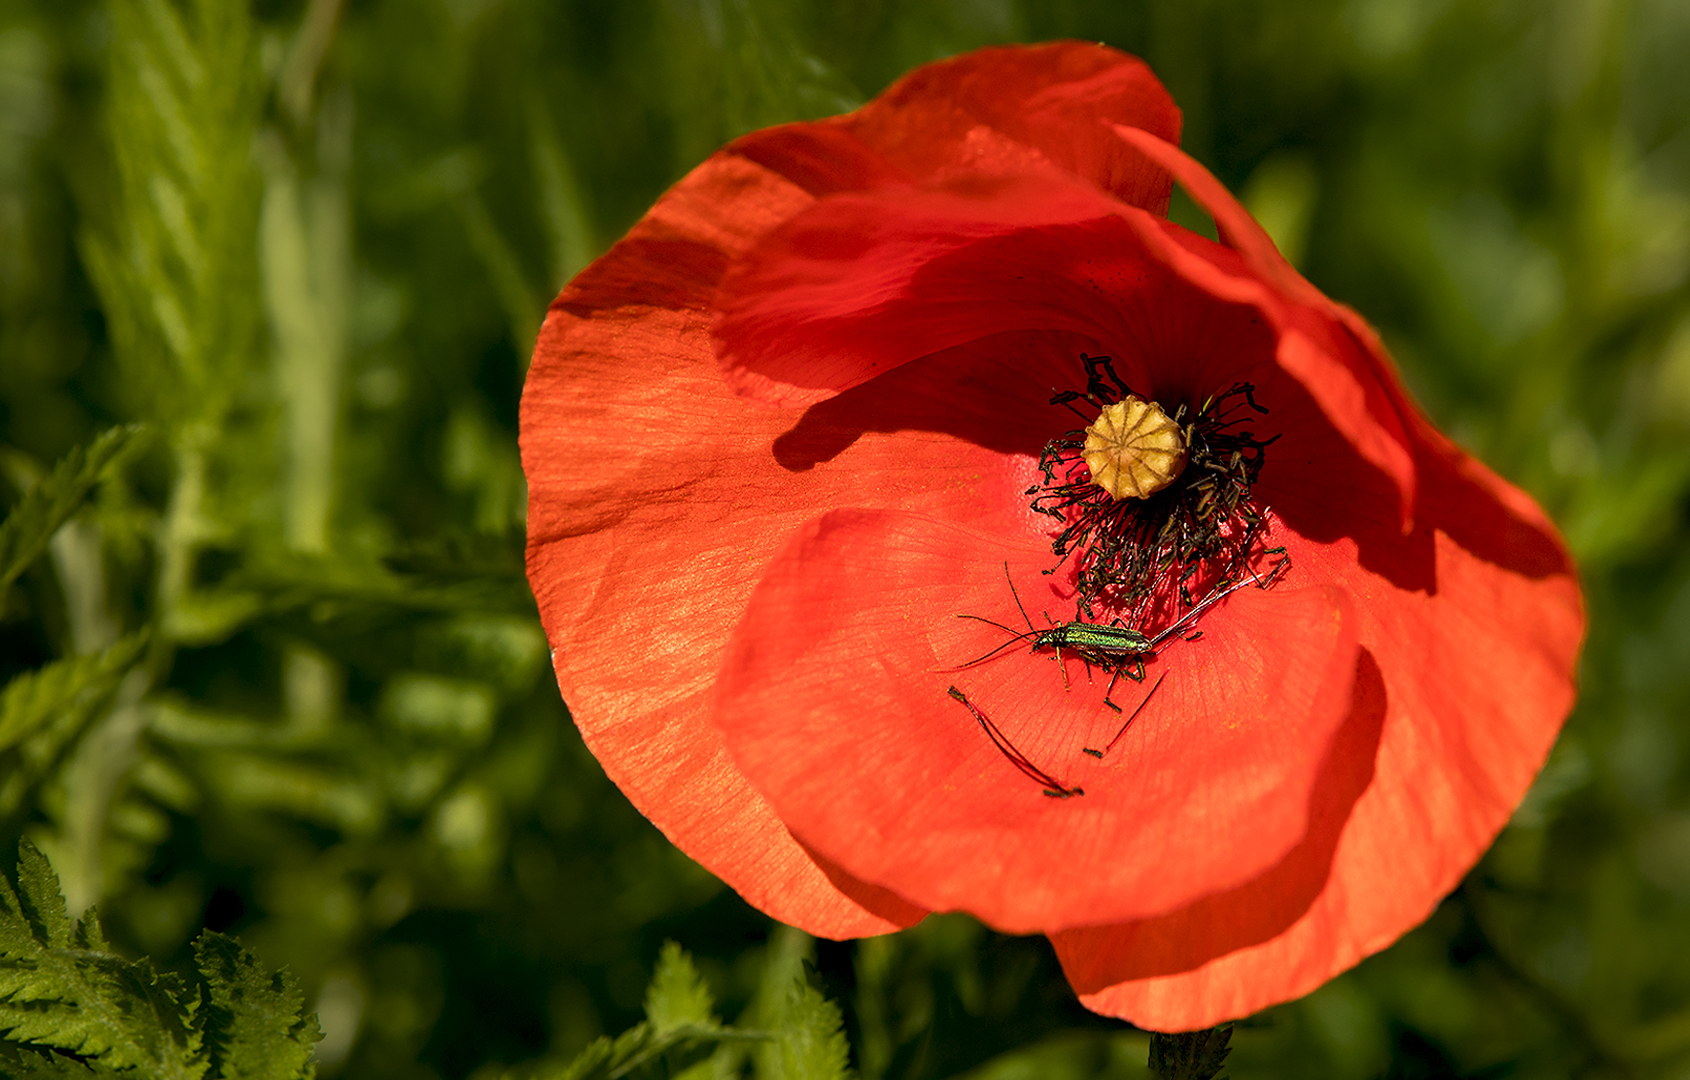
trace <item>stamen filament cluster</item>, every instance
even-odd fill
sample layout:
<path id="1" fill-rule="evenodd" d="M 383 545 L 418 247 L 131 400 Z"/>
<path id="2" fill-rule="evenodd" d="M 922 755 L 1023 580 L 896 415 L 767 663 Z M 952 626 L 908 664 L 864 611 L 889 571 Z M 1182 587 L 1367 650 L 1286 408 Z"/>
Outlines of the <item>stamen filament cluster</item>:
<path id="1" fill-rule="evenodd" d="M 1063 523 L 1051 546 L 1059 561 L 1073 556 L 1080 617 L 1093 619 L 1101 608 L 1126 615 L 1137 626 L 1151 625 L 1157 613 L 1167 619 L 1215 586 L 1239 576 L 1265 526 L 1265 517 L 1250 495 L 1262 467 L 1264 449 L 1278 438 L 1257 439 L 1247 424 L 1268 410 L 1255 401 L 1251 383 L 1239 382 L 1194 406 L 1181 402 L 1167 414 L 1183 429 L 1187 460 L 1176 480 L 1145 498 L 1120 498 L 1096 484 L 1085 459 L 1086 431 L 1078 428 L 1048 442 L 1039 461 L 1045 482 L 1028 489 L 1032 508 Z M 1100 411 L 1136 395 L 1114 370 L 1111 357 L 1080 354 L 1089 375 L 1086 391 L 1059 391 L 1050 400 L 1091 421 L 1075 403 L 1083 400 Z"/>

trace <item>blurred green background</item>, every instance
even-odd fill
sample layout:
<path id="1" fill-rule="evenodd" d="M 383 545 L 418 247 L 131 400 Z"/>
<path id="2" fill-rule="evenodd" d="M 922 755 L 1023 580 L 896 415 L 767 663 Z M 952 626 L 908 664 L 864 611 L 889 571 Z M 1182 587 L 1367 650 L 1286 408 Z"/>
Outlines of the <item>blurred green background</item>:
<path id="1" fill-rule="evenodd" d="M 201 927 L 228 931 L 300 977 L 323 1026 L 322 1076 L 459 1078 L 569 1055 L 633 1023 L 664 939 L 689 949 L 730 1020 L 750 1004 L 770 961 L 809 955 L 844 1016 L 855 1068 L 866 1078 L 1143 1076 L 1146 1037 L 1078 1008 L 1043 940 L 1001 937 L 962 917 L 939 917 L 896 937 L 841 945 L 784 935 L 668 844 L 607 782 L 566 719 L 521 570 L 523 505 L 515 426 L 525 360 L 546 301 L 677 178 L 727 138 L 762 125 L 849 109 L 915 64 L 990 43 L 1072 37 L 1104 41 L 1147 58 L 1186 113 L 1185 147 L 1243 196 L 1311 280 L 1379 325 L 1419 400 L 1445 429 L 1548 506 L 1579 555 L 1591 613 L 1580 704 L 1542 777 L 1493 850 L 1425 926 L 1316 993 L 1241 1024 L 1229 1068 L 1245 1077 L 1690 1077 L 1690 76 L 1690 5 L 1681 0 L 924 0 L 258 0 L 0 0 L 0 502 L 14 506 L 68 453 L 116 423 L 148 425 L 0 600 L 0 682 L 58 663 L 52 706 L 0 730 L 0 843 L 30 836 L 54 859 L 73 910 L 95 902 L 120 947 L 179 968 Z"/>

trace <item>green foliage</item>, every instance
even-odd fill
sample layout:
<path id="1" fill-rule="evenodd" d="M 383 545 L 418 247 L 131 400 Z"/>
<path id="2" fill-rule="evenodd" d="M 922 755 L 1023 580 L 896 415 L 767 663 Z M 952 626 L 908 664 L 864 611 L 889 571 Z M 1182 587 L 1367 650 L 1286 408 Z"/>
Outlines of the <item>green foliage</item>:
<path id="1" fill-rule="evenodd" d="M 229 936 L 208 932 L 199 936 L 194 945 L 198 969 L 208 986 L 207 1039 L 213 1060 L 220 1065 L 218 1075 L 231 1080 L 289 1080 L 316 1074 L 310 1062 L 313 1046 L 321 1037 L 315 1015 L 303 1013 L 303 995 L 292 975 L 285 970 L 267 974 L 257 957 Z"/>
<path id="2" fill-rule="evenodd" d="M 815 985 L 819 980 L 813 967 L 807 967 L 809 978 L 795 986 L 790 993 L 781 1023 L 776 1032 L 782 1066 L 775 1075 L 785 1080 L 842 1080 L 849 1076 L 849 1048 L 843 1031 L 841 1011 Z"/>
<path id="3" fill-rule="evenodd" d="M 51 474 L 31 486 L 0 522 L 0 600 L 14 580 L 40 555 L 60 526 L 80 508 L 95 485 L 114 474 L 137 448 L 142 430 L 137 424 L 105 431 L 87 447 L 76 447 L 55 466 Z"/>
<path id="4" fill-rule="evenodd" d="M 773 1020 L 769 1032 L 723 1026 L 712 1014 L 713 995 L 688 956 L 675 942 L 666 942 L 660 952 L 657 969 L 646 991 L 647 1020 L 613 1038 L 600 1037 L 562 1068 L 526 1073 L 537 1080 L 618 1080 L 622 1077 L 667 1076 L 699 1080 L 740 1075 L 743 1052 L 749 1046 L 756 1080 L 847 1080 L 851 1075 L 840 1010 L 816 985 L 820 980 L 813 966 L 801 958 L 799 941 L 793 937 L 787 950 L 777 952 L 766 967 L 761 998 L 747 1009 L 748 1016 Z M 803 964 L 805 974 L 791 980 L 794 959 Z"/>
<path id="5" fill-rule="evenodd" d="M 258 186 L 251 155 L 260 86 L 250 17 L 244 5 L 206 0 L 180 5 L 169 0 L 118 0 L 110 5 L 107 132 L 115 170 L 115 189 L 81 238 L 89 270 L 100 293 L 119 362 L 126 365 L 124 386 L 144 412 L 166 421 L 173 436 L 189 435 L 196 423 L 216 423 L 239 386 L 238 374 L 255 353 L 258 309 L 253 292 Z"/>
<path id="6" fill-rule="evenodd" d="M 717 1022 L 712 1013 L 714 1000 L 706 983 L 693 966 L 690 959 L 677 943 L 666 940 L 660 952 L 657 967 L 646 993 L 645 1006 L 647 1021 L 653 1031 L 661 1033 L 687 1025 L 709 1025 Z"/>
<path id="7" fill-rule="evenodd" d="M 148 639 L 144 632 L 129 636 L 100 654 L 62 659 L 10 680 L 0 692 L 0 753 L 6 752 L 55 722 L 74 731 L 99 704 L 102 697 L 110 692 L 118 679 L 136 663 Z"/>
<path id="8" fill-rule="evenodd" d="M 254 956 L 226 937 L 206 933 L 197 944 L 199 983 L 191 984 L 174 974 L 157 972 L 150 960 L 130 962 L 113 953 L 92 910 L 74 921 L 68 915 L 56 875 L 45 857 L 27 841 L 21 844 L 17 891 L 0 879 L 0 1031 L 5 1041 L 0 1057 L 0 1075 L 17 1078 L 68 1075 L 137 1075 L 160 1080 L 233 1080 L 237 1078 L 308 1078 L 316 1075 L 308 1060 L 316 1035 L 315 1018 L 301 1015 L 302 999 L 290 975 L 266 973 Z"/>
<path id="9" fill-rule="evenodd" d="M 513 1074 L 530 1076 L 535 1080 L 619 1080 L 623 1077 L 685 1077 L 702 1080 L 706 1077 L 736 1075 L 737 1048 L 744 1043 L 768 1040 L 768 1034 L 723 1026 L 712 1013 L 713 997 L 686 953 L 673 941 L 665 943 L 660 953 L 657 969 L 646 991 L 647 1020 L 613 1038 L 599 1037 L 565 1066 Z M 819 1080 L 827 1080 L 828 1074 L 815 1074 Z"/>
<path id="10" fill-rule="evenodd" d="M 200 1062 L 222 1071 L 225 1047 L 265 1047 L 281 1072 L 302 1059 L 299 1001 L 321 1014 L 323 1075 L 386 1078 L 561 1075 L 834 1076 L 850 1061 L 866 1080 L 1144 1077 L 1149 1038 L 1081 1010 L 1047 947 L 951 915 L 856 945 L 814 942 L 773 927 L 671 847 L 611 786 L 568 723 L 522 574 L 523 505 L 514 416 L 525 357 L 549 296 L 702 156 L 749 127 L 848 108 L 917 63 L 984 44 L 1065 36 L 1105 41 L 1146 57 L 1185 110 L 1185 145 L 1246 199 L 1310 279 L 1378 324 L 1433 417 L 1558 516 L 1579 554 L 1592 620 L 1581 704 L 1535 791 L 1484 861 L 1424 927 L 1307 998 L 1239 1024 L 1226 1065 L 1237 1076 L 1673 1076 L 1690 1064 L 1690 686 L 1690 221 L 1690 85 L 1679 76 L 1690 20 L 1677 0 L 1307 0 L 824 2 L 808 0 L 369 0 L 24 0 L 0 7 L 0 450 L 16 497 L 0 533 L 0 834 L 31 837 L 52 855 L 73 911 L 98 902 L 112 946 L 83 946 L 27 859 L 17 902 L 30 947 L 138 1016 L 178 1017 L 171 1054 L 201 1031 Z M 0 1042 L 0 1074 L 61 1077 L 117 1068 Z M 253 958 L 297 972 L 297 990 L 259 970 Z M 199 932 L 236 929 L 250 954 Z"/>

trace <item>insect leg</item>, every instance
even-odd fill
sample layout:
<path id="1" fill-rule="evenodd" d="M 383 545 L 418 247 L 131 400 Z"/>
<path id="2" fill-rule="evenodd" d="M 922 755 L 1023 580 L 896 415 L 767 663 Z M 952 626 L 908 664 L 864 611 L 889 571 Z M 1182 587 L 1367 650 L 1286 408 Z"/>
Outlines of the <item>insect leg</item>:
<path id="1" fill-rule="evenodd" d="M 994 723 L 957 688 L 952 685 L 947 692 L 970 712 L 994 744 L 1016 768 L 1031 779 L 1043 785 L 1045 795 L 1056 798 L 1066 798 L 1085 794 L 1079 786 L 1068 787 L 1036 766 L 1018 750 Z"/>
<path id="2" fill-rule="evenodd" d="M 1122 672 L 1121 667 L 1118 667 L 1113 671 L 1110 683 L 1106 691 L 1103 701 L 1105 705 L 1113 710 L 1118 714 L 1124 710 L 1119 705 L 1112 701 L 1110 696 Z"/>
<path id="3" fill-rule="evenodd" d="M 1155 693 L 1167 676 L 1163 674 L 1145 696 L 1139 705 L 1123 724 L 1117 733 L 1103 749 L 1083 748 L 1084 753 L 1100 759 L 1118 742 Z"/>

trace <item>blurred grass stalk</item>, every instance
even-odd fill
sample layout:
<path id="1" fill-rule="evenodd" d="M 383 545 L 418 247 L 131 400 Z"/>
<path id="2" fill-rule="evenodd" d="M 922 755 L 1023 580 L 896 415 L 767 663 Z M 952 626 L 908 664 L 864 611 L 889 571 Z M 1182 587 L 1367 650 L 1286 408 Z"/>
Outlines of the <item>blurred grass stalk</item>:
<path id="1" fill-rule="evenodd" d="M 115 191 L 90 209 L 82 250 L 106 312 L 118 363 L 137 414 L 154 418 L 168 435 L 175 473 L 157 535 L 156 618 L 159 628 L 145 662 L 125 678 L 113 708 L 83 737 L 63 772 L 59 827 L 39 839 L 61 870 L 69 909 L 78 915 L 102 896 L 115 869 L 104 859 L 107 818 L 132 766 L 146 717 L 142 698 L 167 673 L 176 642 L 205 636 L 246 606 L 241 597 L 200 598 L 193 587 L 199 548 L 222 531 L 208 507 L 208 458 L 215 453 L 231 403 L 257 353 L 258 306 L 252 290 L 258 180 L 249 160 L 260 101 L 250 16 L 243 5 L 198 0 L 184 12 L 164 0 L 115 0 L 111 7 L 113 47 L 109 51 L 106 131 L 116 168 Z M 101 621 L 92 599 L 79 602 L 84 626 Z M 103 583 L 99 575 L 85 575 L 83 589 Z M 102 635 L 90 630 L 74 636 L 93 643 Z M 83 551 L 79 561 L 92 564 L 97 553 Z"/>
<path id="2" fill-rule="evenodd" d="M 343 90 L 320 99 L 313 89 L 339 14 L 340 0 L 311 0 L 282 67 L 278 90 L 283 116 L 304 148 L 316 150 L 308 175 L 289 152 L 287 136 L 273 128 L 261 132 L 258 149 L 265 180 L 258 248 L 265 304 L 274 338 L 274 363 L 286 430 L 285 543 L 304 556 L 324 556 L 328 551 L 335 494 L 337 434 L 349 339 L 349 313 L 353 280 L 349 177 L 353 140 L 353 104 L 349 92 Z M 337 707 L 339 668 L 319 651 L 294 643 L 284 649 L 282 683 L 286 714 L 293 724 L 309 729 L 328 723 Z"/>

